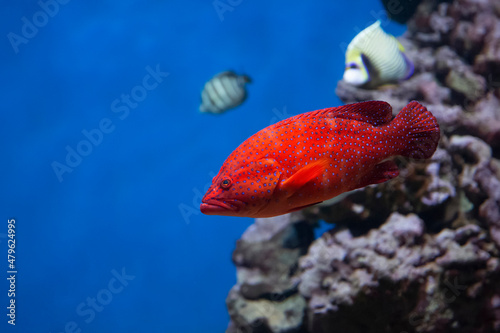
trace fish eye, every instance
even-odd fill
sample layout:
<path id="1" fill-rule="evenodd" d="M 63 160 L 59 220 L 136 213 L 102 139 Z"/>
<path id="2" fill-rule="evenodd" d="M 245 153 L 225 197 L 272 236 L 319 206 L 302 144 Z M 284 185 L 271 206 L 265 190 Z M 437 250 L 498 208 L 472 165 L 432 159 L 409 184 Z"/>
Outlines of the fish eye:
<path id="1" fill-rule="evenodd" d="M 360 67 L 355 63 L 349 63 L 348 65 L 347 63 L 346 69 L 356 69 Z"/>
<path id="2" fill-rule="evenodd" d="M 231 180 L 229 179 L 225 179 L 220 183 L 220 187 L 224 189 L 229 189 L 231 185 Z"/>

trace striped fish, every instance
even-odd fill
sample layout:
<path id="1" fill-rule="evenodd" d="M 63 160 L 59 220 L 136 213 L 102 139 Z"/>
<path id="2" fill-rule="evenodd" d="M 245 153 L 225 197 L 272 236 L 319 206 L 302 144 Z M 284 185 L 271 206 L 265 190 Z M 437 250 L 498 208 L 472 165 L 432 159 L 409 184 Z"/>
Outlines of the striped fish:
<path id="1" fill-rule="evenodd" d="M 232 71 L 225 71 L 216 75 L 206 83 L 202 92 L 200 110 L 202 112 L 221 113 L 238 106 L 243 103 L 247 96 L 245 85 L 251 82 L 251 78 L 246 75 L 239 75 Z"/>
<path id="2" fill-rule="evenodd" d="M 343 77 L 346 82 L 356 86 L 362 86 L 372 88 L 389 83 L 395 83 L 399 81 L 407 79 L 413 74 L 414 68 L 413 64 L 406 56 L 404 52 L 404 48 L 395 37 L 384 32 L 380 25 L 381 21 L 377 21 L 359 33 L 350 43 L 346 51 L 345 71 Z"/>

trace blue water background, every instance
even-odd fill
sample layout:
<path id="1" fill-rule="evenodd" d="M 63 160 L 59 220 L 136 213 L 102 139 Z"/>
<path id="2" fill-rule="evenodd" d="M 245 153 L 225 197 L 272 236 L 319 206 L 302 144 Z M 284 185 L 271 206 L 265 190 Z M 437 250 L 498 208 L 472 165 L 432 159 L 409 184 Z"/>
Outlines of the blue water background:
<path id="1" fill-rule="evenodd" d="M 7 34 L 11 32 L 21 36 L 24 16 L 30 21 L 42 9 L 37 1 L 2 1 L 0 25 L 2 34 L 0 58 L 1 105 L 0 124 L 0 277 L 0 332 L 185 332 L 223 332 L 229 319 L 225 305 L 227 293 L 236 280 L 231 258 L 235 243 L 252 219 L 206 216 L 198 212 L 200 197 L 228 154 L 251 134 L 286 116 L 342 104 L 333 91 L 342 74 L 345 47 L 360 30 L 381 17 L 385 30 L 399 36 L 405 27 L 388 22 L 379 1 L 244 1 L 219 16 L 211 1 L 72 1 L 59 6 L 59 11 L 15 52 Z M 227 68 L 246 73 L 253 79 L 245 105 L 219 116 L 199 113 L 200 92 L 206 80 Z M 7 325 L 7 218 L 16 218 L 17 243 L 16 326 Z M 76 149 L 86 139 L 81 131 L 97 129 L 102 119 L 109 119 L 111 129 L 81 162 L 59 178 L 53 168 L 54 161 L 66 165 L 67 148 Z M 155 68 L 170 74 L 122 119 L 112 106 L 113 101 L 142 85 L 148 66 Z M 87 300 L 97 297 L 106 303 L 91 317 Z M 121 285 L 114 277 L 124 270 L 130 279 Z M 87 311 L 85 315 L 77 313 L 78 306 Z"/>

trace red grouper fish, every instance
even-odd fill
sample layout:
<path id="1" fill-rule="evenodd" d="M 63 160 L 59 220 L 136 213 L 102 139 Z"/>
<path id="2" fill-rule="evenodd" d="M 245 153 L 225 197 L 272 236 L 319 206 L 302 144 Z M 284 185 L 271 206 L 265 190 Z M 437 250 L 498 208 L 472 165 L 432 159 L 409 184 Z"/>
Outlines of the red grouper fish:
<path id="1" fill-rule="evenodd" d="M 405 106 L 391 122 L 392 108 L 388 103 L 381 101 L 368 101 L 314 111 L 291 117 L 263 129 L 244 141 L 226 160 L 202 200 L 200 209 L 203 214 L 248 217 L 271 217 L 295 211 L 318 203 L 346 192 L 372 184 L 382 183 L 399 175 L 396 163 L 388 159 L 393 156 L 400 155 L 417 159 L 425 159 L 431 157 L 436 149 L 440 136 L 439 126 L 434 116 L 423 106 L 415 101 Z"/>

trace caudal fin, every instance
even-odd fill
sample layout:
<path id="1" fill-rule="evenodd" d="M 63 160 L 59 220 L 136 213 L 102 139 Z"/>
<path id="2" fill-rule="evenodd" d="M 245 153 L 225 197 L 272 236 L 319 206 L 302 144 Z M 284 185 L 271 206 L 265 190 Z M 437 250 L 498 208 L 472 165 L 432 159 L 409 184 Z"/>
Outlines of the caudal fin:
<path id="1" fill-rule="evenodd" d="M 436 150 L 440 136 L 440 130 L 436 118 L 426 108 L 416 101 L 412 101 L 402 109 L 390 124 L 397 132 L 403 141 L 402 144 L 403 147 L 399 154 L 403 156 L 418 159 L 425 159 L 431 157 Z"/>

